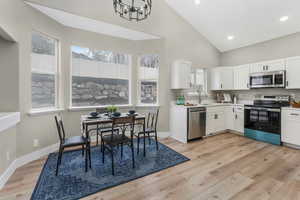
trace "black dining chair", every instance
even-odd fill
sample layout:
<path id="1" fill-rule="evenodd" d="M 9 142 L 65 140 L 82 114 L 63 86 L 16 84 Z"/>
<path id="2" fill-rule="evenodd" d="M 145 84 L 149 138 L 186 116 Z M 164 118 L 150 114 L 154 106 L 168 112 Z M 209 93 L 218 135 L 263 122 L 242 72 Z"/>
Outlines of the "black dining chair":
<path id="1" fill-rule="evenodd" d="M 58 174 L 59 166 L 61 163 L 62 158 L 64 150 L 67 148 L 76 147 L 81 147 L 82 149 L 82 155 L 83 157 L 85 153 L 85 170 L 87 173 L 88 167 L 88 163 L 89 161 L 89 166 L 91 169 L 91 158 L 90 143 L 90 139 L 83 136 L 75 136 L 67 138 L 66 137 L 63 121 L 60 117 L 56 116 L 55 115 L 55 120 L 57 128 L 57 130 L 60 142 L 56 170 L 56 177 Z"/>
<path id="2" fill-rule="evenodd" d="M 109 134 L 102 134 L 101 143 L 102 141 L 103 149 L 102 154 L 103 164 L 105 160 L 105 150 L 109 151 L 111 155 L 112 165 L 112 175 L 114 175 L 115 174 L 114 169 L 114 151 L 115 147 L 119 147 L 117 148 L 118 150 L 120 145 L 121 147 L 121 160 L 123 157 L 123 145 L 127 145 L 131 148 L 132 154 L 132 160 L 133 168 L 135 168 L 134 151 L 134 147 L 133 140 L 134 130 L 135 116 L 128 116 L 124 117 L 117 117 L 112 119 L 112 124 L 111 133 Z M 117 128 L 119 128 L 121 133 L 119 134 L 114 131 Z M 129 137 L 125 135 L 126 131 L 130 131 L 130 137 Z"/>
<path id="3" fill-rule="evenodd" d="M 111 124 L 107 124 L 99 125 L 98 123 L 96 130 L 97 130 L 96 133 L 96 144 L 98 147 L 99 143 L 99 136 L 101 139 L 102 134 L 106 133 L 111 132 L 112 128 L 111 130 L 112 125 Z M 98 108 L 97 107 L 96 112 L 100 114 L 105 114 L 107 113 L 107 109 L 105 108 Z M 115 130 L 119 135 L 119 129 L 117 128 Z M 101 145 L 101 150 L 102 152 L 103 148 Z"/>
<path id="4" fill-rule="evenodd" d="M 151 144 L 151 138 L 154 137 L 156 142 L 156 148 L 158 151 L 158 141 L 157 130 L 157 126 L 159 114 L 159 109 L 158 109 L 154 112 L 149 112 L 147 115 L 145 128 L 145 132 L 143 131 L 139 131 L 136 135 L 138 141 L 137 142 L 137 153 L 139 153 L 139 148 L 141 136 L 143 137 L 147 137 L 149 140 L 149 144 Z"/>

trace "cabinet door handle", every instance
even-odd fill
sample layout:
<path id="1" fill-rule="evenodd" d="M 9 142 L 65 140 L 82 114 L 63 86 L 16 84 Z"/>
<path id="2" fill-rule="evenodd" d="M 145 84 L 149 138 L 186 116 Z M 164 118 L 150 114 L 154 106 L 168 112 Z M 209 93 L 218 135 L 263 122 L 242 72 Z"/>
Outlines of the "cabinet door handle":
<path id="1" fill-rule="evenodd" d="M 265 64 L 263 67 L 263 70 L 265 70 Z"/>
<path id="2" fill-rule="evenodd" d="M 299 114 L 293 113 L 289 114 L 292 116 L 299 116 Z"/>
<path id="3" fill-rule="evenodd" d="M 237 119 L 237 113 L 235 116 L 235 119 Z"/>
<path id="4" fill-rule="evenodd" d="M 289 84 L 289 81 L 286 81 L 286 85 L 288 88 Z"/>
<path id="5" fill-rule="evenodd" d="M 223 86 L 221 83 L 221 88 L 222 90 Z"/>

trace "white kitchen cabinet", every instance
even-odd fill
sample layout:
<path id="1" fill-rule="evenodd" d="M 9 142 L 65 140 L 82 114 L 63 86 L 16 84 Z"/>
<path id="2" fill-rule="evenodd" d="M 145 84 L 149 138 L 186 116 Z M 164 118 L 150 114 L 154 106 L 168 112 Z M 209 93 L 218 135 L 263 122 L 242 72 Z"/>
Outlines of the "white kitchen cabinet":
<path id="1" fill-rule="evenodd" d="M 244 106 L 234 105 L 233 106 L 229 106 L 225 108 L 225 114 L 226 118 L 225 120 L 226 124 L 225 126 L 227 130 L 232 130 L 239 133 L 243 134 L 244 132 Z"/>
<path id="2" fill-rule="evenodd" d="M 234 89 L 237 90 L 249 90 L 249 81 L 250 65 L 243 65 L 239 66 L 233 67 L 234 81 Z"/>
<path id="3" fill-rule="evenodd" d="M 207 108 L 206 119 L 206 134 L 207 136 L 212 134 L 220 132 L 226 130 L 225 123 L 225 107 L 209 107 Z"/>
<path id="4" fill-rule="evenodd" d="M 186 61 L 178 60 L 173 63 L 171 70 L 171 89 L 189 89 L 191 85 L 191 79 L 192 63 L 188 61 Z"/>
<path id="5" fill-rule="evenodd" d="M 225 128 L 228 130 L 233 130 L 235 128 L 234 121 L 235 119 L 234 106 L 229 106 L 225 108 Z"/>
<path id="6" fill-rule="evenodd" d="M 285 70 L 285 60 L 283 59 L 279 59 L 281 60 L 264 61 L 266 62 L 255 63 L 251 64 L 250 71 L 252 73 L 268 72 L 277 71 Z"/>
<path id="7" fill-rule="evenodd" d="M 286 88 L 289 89 L 299 89 L 300 87 L 300 81 L 299 77 L 300 71 L 300 57 L 294 57 L 292 58 L 287 58 L 286 61 Z"/>
<path id="8" fill-rule="evenodd" d="M 244 134 L 244 107 L 242 106 L 234 106 L 234 126 L 233 130 L 240 133 Z"/>
<path id="9" fill-rule="evenodd" d="M 300 147 L 300 109 L 282 109 L 282 111 L 281 116 L 282 114 L 281 126 L 282 130 L 280 131 L 282 132 L 281 137 L 282 142 L 287 143 L 292 145 L 296 145 Z"/>
<path id="10" fill-rule="evenodd" d="M 233 68 L 231 67 L 218 67 L 210 70 L 210 89 L 213 90 L 231 90 L 234 88 L 233 83 Z"/>

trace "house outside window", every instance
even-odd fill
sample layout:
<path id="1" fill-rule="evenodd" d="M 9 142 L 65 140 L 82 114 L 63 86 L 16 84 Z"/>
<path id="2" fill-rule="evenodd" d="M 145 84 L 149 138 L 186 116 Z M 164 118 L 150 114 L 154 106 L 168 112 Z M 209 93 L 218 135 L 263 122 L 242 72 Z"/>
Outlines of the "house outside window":
<path id="1" fill-rule="evenodd" d="M 49 109 L 58 107 L 58 66 L 58 40 L 37 32 L 33 32 L 31 42 L 32 46 L 31 55 L 31 88 L 32 106 L 31 106 L 33 110 L 38 109 Z"/>
<path id="2" fill-rule="evenodd" d="M 148 54 L 150 55 L 144 55 L 140 56 L 139 60 L 138 79 L 138 104 L 145 105 L 157 105 L 158 103 L 158 91 L 159 69 L 159 56 L 157 55 L 152 55 Z"/>
<path id="3" fill-rule="evenodd" d="M 71 103 L 72 107 L 91 107 L 96 106 L 119 105 L 129 105 L 131 102 L 131 93 L 130 89 L 131 81 L 131 56 L 126 54 L 113 52 L 104 50 L 96 50 L 75 46 L 71 46 L 72 56 L 72 98 Z"/>

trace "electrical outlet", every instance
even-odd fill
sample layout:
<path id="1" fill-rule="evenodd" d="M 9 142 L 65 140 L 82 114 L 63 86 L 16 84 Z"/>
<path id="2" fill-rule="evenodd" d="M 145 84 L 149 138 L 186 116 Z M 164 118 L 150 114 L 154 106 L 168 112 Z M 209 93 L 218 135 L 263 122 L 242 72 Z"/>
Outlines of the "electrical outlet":
<path id="1" fill-rule="evenodd" d="M 34 139 L 33 144 L 34 147 L 38 147 L 39 145 L 39 140 L 38 139 Z"/>
<path id="2" fill-rule="evenodd" d="M 8 162 L 10 159 L 10 152 L 8 152 L 10 151 L 6 152 L 6 157 Z"/>

